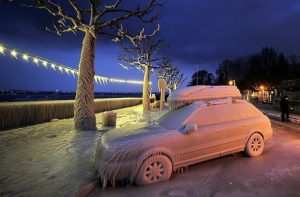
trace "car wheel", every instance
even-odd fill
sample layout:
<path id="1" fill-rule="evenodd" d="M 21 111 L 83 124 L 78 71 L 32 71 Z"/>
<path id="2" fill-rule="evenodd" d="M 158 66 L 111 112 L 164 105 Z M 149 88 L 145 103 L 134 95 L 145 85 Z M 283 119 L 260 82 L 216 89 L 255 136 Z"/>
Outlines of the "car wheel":
<path id="1" fill-rule="evenodd" d="M 171 176 L 172 172 L 172 164 L 171 162 L 166 156 L 162 155 L 157 155 L 149 157 L 145 160 L 140 168 L 136 177 L 135 182 L 138 185 L 144 185 L 151 184 L 163 181 L 169 180 Z"/>
<path id="2" fill-rule="evenodd" d="M 248 156 L 253 157 L 255 157 L 261 155 L 264 149 L 264 140 L 262 136 L 258 133 L 253 133 L 255 134 L 252 134 L 248 140 L 248 141 L 245 148 L 245 152 Z"/>

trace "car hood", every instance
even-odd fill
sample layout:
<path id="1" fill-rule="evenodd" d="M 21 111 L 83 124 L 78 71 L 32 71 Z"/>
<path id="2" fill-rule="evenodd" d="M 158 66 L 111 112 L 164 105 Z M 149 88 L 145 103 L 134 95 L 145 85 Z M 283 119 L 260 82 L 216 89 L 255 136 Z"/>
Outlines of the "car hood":
<path id="1" fill-rule="evenodd" d="M 162 135 L 170 134 L 170 132 L 174 132 L 174 130 L 168 130 L 165 128 L 159 125 L 152 125 L 148 126 L 140 125 L 131 125 L 133 126 L 128 126 L 111 130 L 103 134 L 101 138 L 102 145 L 106 147 L 114 145 L 119 145 L 126 144 L 137 145 L 146 141 L 151 141 L 155 139 L 156 138 L 162 137 Z"/>

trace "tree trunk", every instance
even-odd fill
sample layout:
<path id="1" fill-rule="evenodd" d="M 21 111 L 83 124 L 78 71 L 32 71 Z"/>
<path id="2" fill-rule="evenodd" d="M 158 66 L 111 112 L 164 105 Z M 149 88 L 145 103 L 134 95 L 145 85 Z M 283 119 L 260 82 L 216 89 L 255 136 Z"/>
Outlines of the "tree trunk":
<path id="1" fill-rule="evenodd" d="M 149 67 L 146 67 L 145 70 L 144 74 L 143 95 L 143 109 L 146 110 L 150 110 L 150 95 L 149 78 Z"/>
<path id="2" fill-rule="evenodd" d="M 95 130 L 96 128 L 95 108 L 94 101 L 94 76 L 95 72 L 94 68 L 95 50 L 96 39 L 93 37 L 89 31 L 86 31 L 83 41 L 80 60 L 79 67 L 78 79 L 77 84 L 76 96 L 74 108 L 74 117 L 75 129 L 80 130 Z"/>

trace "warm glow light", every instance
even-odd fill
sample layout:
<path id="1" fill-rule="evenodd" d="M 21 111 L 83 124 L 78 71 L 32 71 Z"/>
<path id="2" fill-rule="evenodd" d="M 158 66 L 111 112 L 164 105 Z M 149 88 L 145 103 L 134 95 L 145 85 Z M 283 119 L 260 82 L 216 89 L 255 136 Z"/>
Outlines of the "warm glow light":
<path id="1" fill-rule="evenodd" d="M 58 67 L 61 72 L 63 72 L 63 68 L 60 66 Z"/>
<path id="2" fill-rule="evenodd" d="M 24 60 L 28 61 L 28 57 L 29 58 L 27 54 L 24 54 L 23 57 Z"/>
<path id="3" fill-rule="evenodd" d="M 42 63 L 46 68 L 48 63 L 47 61 L 42 61 Z"/>
<path id="4" fill-rule="evenodd" d="M 233 81 L 229 81 L 229 85 L 233 85 Z"/>
<path id="5" fill-rule="evenodd" d="M 67 68 L 64 69 L 67 74 L 69 75 L 69 71 L 71 71 Z"/>
<path id="6" fill-rule="evenodd" d="M 37 64 L 38 64 L 39 60 L 37 58 L 33 58 L 33 62 Z"/>
<path id="7" fill-rule="evenodd" d="M 70 71 L 75 78 L 75 71 L 74 70 L 70 70 Z"/>
<path id="8" fill-rule="evenodd" d="M 55 70 L 56 65 L 55 64 L 51 64 L 51 67 Z"/>
<path id="9" fill-rule="evenodd" d="M 260 87 L 261 90 L 264 90 L 264 86 L 262 84 Z"/>
<path id="10" fill-rule="evenodd" d="M 12 52 L 11 50 L 11 55 L 15 57 L 16 59 L 17 53 L 14 49 Z"/>
<path id="11" fill-rule="evenodd" d="M 3 55 L 4 53 L 4 48 L 1 44 L 0 46 L 0 51 Z"/>

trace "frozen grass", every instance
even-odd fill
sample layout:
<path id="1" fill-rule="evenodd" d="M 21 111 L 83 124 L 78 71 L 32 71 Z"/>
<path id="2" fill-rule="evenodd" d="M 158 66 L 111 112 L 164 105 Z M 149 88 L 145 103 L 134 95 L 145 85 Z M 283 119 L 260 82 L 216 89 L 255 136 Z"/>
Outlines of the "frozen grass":
<path id="1" fill-rule="evenodd" d="M 49 121 L 53 119 L 63 119 L 73 117 L 74 113 L 74 100 L 70 100 L 66 101 L 44 101 L 22 102 L 0 103 L 0 129 L 4 129 L 21 126 L 34 124 L 41 123 Z M 137 105 L 141 103 L 141 98 L 112 98 L 110 99 L 95 99 L 95 112 L 97 113 L 105 111 L 127 107 Z"/>

